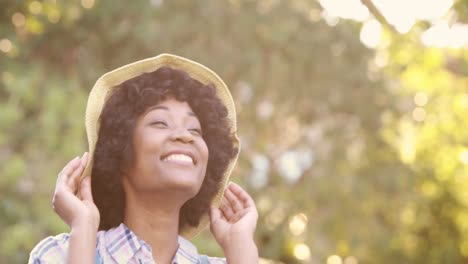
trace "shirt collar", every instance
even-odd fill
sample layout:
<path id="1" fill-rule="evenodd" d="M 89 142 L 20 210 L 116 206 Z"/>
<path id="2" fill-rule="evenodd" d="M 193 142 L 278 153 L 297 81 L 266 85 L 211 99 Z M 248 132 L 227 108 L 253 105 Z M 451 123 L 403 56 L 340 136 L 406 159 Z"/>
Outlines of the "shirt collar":
<path id="1" fill-rule="evenodd" d="M 138 238 L 123 222 L 120 225 L 105 232 L 106 250 L 118 263 L 128 263 L 138 251 L 142 250 L 144 255 L 152 258 L 152 249 L 146 242 Z M 182 264 L 190 264 L 198 262 L 198 252 L 196 246 L 189 241 L 178 235 L 178 240 L 179 246 L 173 261 L 173 263 Z"/>

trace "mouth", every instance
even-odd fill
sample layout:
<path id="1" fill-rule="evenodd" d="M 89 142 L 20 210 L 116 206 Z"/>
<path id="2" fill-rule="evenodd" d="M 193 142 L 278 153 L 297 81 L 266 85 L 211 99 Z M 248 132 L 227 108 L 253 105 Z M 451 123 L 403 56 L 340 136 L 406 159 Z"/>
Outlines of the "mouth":
<path id="1" fill-rule="evenodd" d="M 179 164 L 180 165 L 188 165 L 193 166 L 197 164 L 197 162 L 194 156 L 191 152 L 183 151 L 172 151 L 162 156 L 161 159 L 163 162 Z"/>

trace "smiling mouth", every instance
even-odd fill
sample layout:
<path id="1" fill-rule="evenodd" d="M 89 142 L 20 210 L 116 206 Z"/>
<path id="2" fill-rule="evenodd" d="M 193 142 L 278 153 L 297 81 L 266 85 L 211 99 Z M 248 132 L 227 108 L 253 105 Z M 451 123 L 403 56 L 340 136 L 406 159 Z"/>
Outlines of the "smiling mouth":
<path id="1" fill-rule="evenodd" d="M 181 165 L 188 165 L 192 166 L 196 164 L 195 163 L 194 160 L 190 156 L 183 154 L 172 154 L 167 156 L 162 159 L 163 162 L 173 163 Z"/>

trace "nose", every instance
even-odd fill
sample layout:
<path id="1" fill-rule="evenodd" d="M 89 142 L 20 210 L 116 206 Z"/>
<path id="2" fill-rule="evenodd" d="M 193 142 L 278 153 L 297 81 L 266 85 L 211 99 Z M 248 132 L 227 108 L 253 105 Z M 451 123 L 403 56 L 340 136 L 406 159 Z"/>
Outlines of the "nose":
<path id="1" fill-rule="evenodd" d="M 192 143 L 194 140 L 193 135 L 185 128 L 177 128 L 179 129 L 174 129 L 170 136 L 171 140 L 175 141 L 179 141 L 185 143 Z"/>

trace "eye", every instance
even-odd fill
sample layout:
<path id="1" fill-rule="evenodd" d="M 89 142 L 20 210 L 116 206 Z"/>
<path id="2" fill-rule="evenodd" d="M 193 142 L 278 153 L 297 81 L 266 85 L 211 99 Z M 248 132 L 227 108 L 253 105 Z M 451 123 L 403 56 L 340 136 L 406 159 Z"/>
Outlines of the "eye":
<path id="1" fill-rule="evenodd" d="M 192 132 L 190 133 L 196 134 L 194 135 L 202 136 L 202 132 L 201 129 L 195 128 L 191 129 L 188 130 Z"/>
<path id="2" fill-rule="evenodd" d="M 154 125 L 158 127 L 166 127 L 168 126 L 166 122 L 162 121 L 154 121 L 156 122 L 152 122 L 151 125 Z"/>

